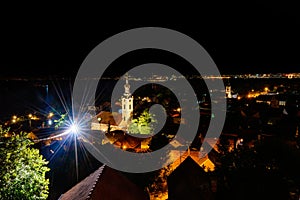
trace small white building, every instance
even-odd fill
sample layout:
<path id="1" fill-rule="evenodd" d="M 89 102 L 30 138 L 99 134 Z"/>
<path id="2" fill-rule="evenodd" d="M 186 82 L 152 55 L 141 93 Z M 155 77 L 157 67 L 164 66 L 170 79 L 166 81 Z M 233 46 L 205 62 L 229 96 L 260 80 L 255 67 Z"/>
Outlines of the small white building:
<path id="1" fill-rule="evenodd" d="M 225 90 L 226 94 L 226 98 L 232 98 L 231 86 L 229 84 L 228 87 L 227 85 L 225 89 L 227 90 Z"/>

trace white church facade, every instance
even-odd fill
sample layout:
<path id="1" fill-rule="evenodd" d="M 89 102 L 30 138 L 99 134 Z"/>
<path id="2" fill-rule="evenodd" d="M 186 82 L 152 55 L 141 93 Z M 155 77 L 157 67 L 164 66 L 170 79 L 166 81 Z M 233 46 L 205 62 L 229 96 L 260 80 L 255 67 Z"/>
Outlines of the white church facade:
<path id="1" fill-rule="evenodd" d="M 132 117 L 133 107 L 133 97 L 130 92 L 130 87 L 128 79 L 128 74 L 125 75 L 125 80 L 126 82 L 124 86 L 125 91 L 122 97 L 122 120 L 120 124 L 119 123 L 120 128 L 124 129 L 128 130 L 127 129 Z"/>

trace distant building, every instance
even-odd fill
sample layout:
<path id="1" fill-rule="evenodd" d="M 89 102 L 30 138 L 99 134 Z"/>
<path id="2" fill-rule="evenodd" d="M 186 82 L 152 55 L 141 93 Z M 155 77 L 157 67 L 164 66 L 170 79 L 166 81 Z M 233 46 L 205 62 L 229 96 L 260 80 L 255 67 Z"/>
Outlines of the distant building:
<path id="1" fill-rule="evenodd" d="M 226 85 L 226 91 L 225 89 L 226 94 L 226 98 L 232 98 L 232 94 L 231 87 L 229 84 L 227 87 Z"/>
<path id="2" fill-rule="evenodd" d="M 285 107 L 286 105 L 287 97 L 285 95 L 277 94 L 279 95 L 275 94 L 270 94 L 266 95 L 259 95 L 256 99 L 256 103 L 264 103 L 269 105 L 273 108 Z"/>

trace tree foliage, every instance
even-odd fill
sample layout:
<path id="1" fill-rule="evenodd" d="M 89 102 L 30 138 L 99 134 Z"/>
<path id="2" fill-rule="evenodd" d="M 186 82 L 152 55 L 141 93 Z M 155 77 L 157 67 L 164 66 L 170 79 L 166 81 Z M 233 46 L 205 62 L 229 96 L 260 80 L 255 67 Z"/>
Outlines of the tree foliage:
<path id="1" fill-rule="evenodd" d="M 152 134 L 154 130 L 155 123 L 157 123 L 158 122 L 154 119 L 154 115 L 152 114 L 146 109 L 141 114 L 137 119 L 133 119 L 130 124 L 128 129 L 130 133 L 135 134 Z"/>
<path id="2" fill-rule="evenodd" d="M 66 117 L 68 115 L 64 114 L 61 114 L 59 119 L 55 120 L 54 119 L 54 123 L 56 123 L 55 128 L 57 129 L 65 123 Z"/>
<path id="3" fill-rule="evenodd" d="M 152 181 L 151 182 L 148 186 L 147 189 L 149 194 L 152 195 L 158 194 L 160 193 L 162 194 L 167 192 L 167 178 L 172 172 L 170 166 L 166 166 L 166 167 L 159 169 L 161 170 L 156 171 Z"/>
<path id="4" fill-rule="evenodd" d="M 5 199 L 9 200 L 12 199 L 16 200 L 19 199 L 26 200 L 47 199 L 48 195 L 48 190 L 49 180 L 45 178 L 46 172 L 50 170 L 46 165 L 48 162 L 39 154 L 39 150 L 30 147 L 34 143 L 28 139 L 27 134 L 28 133 L 22 132 L 18 134 L 13 133 L 9 134 L 9 129 L 3 129 L 0 125 L 0 199 Z"/>

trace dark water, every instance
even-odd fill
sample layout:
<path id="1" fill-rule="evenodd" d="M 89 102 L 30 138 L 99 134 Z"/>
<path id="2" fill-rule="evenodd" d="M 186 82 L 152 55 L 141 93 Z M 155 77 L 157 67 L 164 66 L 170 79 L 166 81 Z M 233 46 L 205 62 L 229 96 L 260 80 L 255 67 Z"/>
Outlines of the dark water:
<path id="1" fill-rule="evenodd" d="M 27 81 L 19 80 L 21 81 L 13 80 L 6 81 L 1 79 L 0 84 L 0 119 L 5 119 L 9 117 L 14 114 L 20 115 L 27 112 L 31 112 L 39 108 L 43 108 L 45 106 L 46 96 L 47 98 L 46 84 L 39 83 L 34 81 Z"/>

